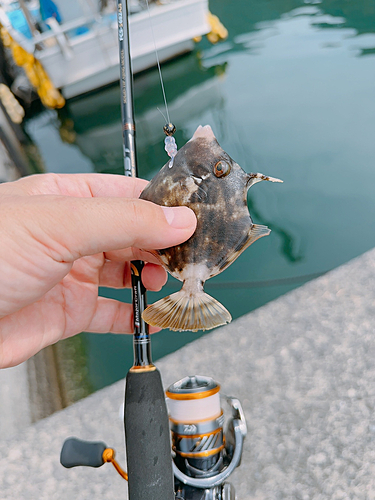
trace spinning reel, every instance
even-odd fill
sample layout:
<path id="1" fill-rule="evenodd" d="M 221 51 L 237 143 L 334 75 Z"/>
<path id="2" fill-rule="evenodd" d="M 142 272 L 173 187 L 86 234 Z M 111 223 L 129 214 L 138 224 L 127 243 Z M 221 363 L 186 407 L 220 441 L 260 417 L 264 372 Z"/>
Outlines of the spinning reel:
<path id="1" fill-rule="evenodd" d="M 241 403 L 235 398 L 223 396 L 222 400 L 230 410 L 224 432 L 225 418 L 219 395 L 220 387 L 212 378 L 201 376 L 186 377 L 171 385 L 166 392 L 172 442 L 172 448 L 175 500 L 235 500 L 234 487 L 226 481 L 235 468 L 240 465 L 244 440 L 247 430 Z M 88 442 L 69 437 L 64 443 L 60 459 L 62 465 L 67 468 L 78 466 L 100 467 L 107 462 L 111 462 L 122 477 L 127 480 L 127 475 L 116 461 L 114 451 L 101 442 Z"/>
<path id="2" fill-rule="evenodd" d="M 172 448 L 174 453 L 173 464 L 173 470 L 175 478 L 175 491 L 176 499 L 193 500 L 234 500 L 235 496 L 233 485 L 224 482 L 241 462 L 243 442 L 247 431 L 246 423 L 241 404 L 238 399 L 230 397 L 224 397 L 232 412 L 227 424 L 226 432 L 224 434 L 224 414 L 220 404 L 219 386 L 212 378 L 201 376 L 189 376 L 179 381 L 170 386 L 166 392 L 169 411 L 172 437 Z"/>

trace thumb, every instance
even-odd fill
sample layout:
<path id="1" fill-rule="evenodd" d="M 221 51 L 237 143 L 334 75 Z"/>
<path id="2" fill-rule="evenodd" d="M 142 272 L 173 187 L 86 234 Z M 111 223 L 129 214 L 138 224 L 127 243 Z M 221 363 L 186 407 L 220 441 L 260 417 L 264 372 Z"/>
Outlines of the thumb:
<path id="1" fill-rule="evenodd" d="M 34 196 L 29 199 L 39 204 L 38 210 L 40 217 L 34 215 L 35 236 L 40 241 L 45 239 L 44 243 L 51 249 L 57 251 L 56 258 L 65 262 L 71 262 L 83 256 L 130 247 L 134 247 L 149 250 L 165 248 L 177 245 L 187 240 L 193 233 L 196 227 L 196 218 L 194 212 L 187 207 L 162 207 L 146 200 L 122 198 L 81 198 L 65 196 L 61 197 L 51 196 Z"/>

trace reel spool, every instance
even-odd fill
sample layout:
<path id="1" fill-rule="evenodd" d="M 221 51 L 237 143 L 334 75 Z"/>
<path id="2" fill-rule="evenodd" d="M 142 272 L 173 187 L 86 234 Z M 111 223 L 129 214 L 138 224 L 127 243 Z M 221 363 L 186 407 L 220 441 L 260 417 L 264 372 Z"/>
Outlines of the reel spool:
<path id="1" fill-rule="evenodd" d="M 200 376 L 191 376 L 183 379 L 170 386 L 166 393 L 168 406 L 170 414 L 170 423 L 172 435 L 172 446 L 176 456 L 176 462 L 183 464 L 193 473 L 192 467 L 199 470 L 208 471 L 216 464 L 224 447 L 224 436 L 223 431 L 224 417 L 220 405 L 220 399 L 219 395 L 220 387 L 212 378 Z"/>
<path id="2" fill-rule="evenodd" d="M 246 423 L 240 402 L 234 398 L 226 398 L 232 412 L 232 416 L 229 420 L 226 433 L 224 433 L 224 416 L 220 401 L 220 386 L 210 377 L 197 375 L 183 378 L 169 387 L 166 392 L 172 438 L 172 447 L 175 454 L 173 466 L 175 478 L 175 485 L 176 499 L 187 500 L 204 498 L 208 500 L 219 498 L 223 500 L 231 500 L 235 498 L 234 489 L 230 483 L 224 483 L 227 478 L 239 464 L 241 459 L 243 442 L 246 432 Z"/>

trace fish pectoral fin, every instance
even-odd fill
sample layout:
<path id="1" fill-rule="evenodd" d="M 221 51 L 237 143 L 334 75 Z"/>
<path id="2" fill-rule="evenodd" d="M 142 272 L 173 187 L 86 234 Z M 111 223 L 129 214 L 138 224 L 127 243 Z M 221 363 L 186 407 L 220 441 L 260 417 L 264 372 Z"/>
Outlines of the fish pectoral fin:
<path id="1" fill-rule="evenodd" d="M 193 295 L 183 289 L 166 297 L 147 307 L 143 313 L 142 317 L 146 323 L 163 328 L 168 328 L 174 331 L 189 331 L 208 330 L 230 322 L 232 318 L 227 309 L 215 299 L 202 291 Z"/>
<path id="2" fill-rule="evenodd" d="M 201 183 L 205 180 L 205 176 L 201 177 L 192 174 L 191 173 L 189 178 L 193 180 L 194 183 L 197 188 L 197 190 L 195 193 L 199 200 L 202 201 L 203 201 L 204 198 L 207 198 L 207 193 L 203 187 L 202 188 Z"/>
<path id="3" fill-rule="evenodd" d="M 200 185 L 202 183 L 203 179 L 202 177 L 199 177 L 192 174 L 190 174 L 190 176 L 196 184 Z"/>

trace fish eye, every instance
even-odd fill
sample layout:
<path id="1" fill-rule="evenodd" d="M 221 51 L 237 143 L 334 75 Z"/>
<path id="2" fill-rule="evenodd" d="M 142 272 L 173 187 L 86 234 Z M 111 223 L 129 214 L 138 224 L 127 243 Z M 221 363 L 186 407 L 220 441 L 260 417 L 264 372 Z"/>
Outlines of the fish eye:
<path id="1" fill-rule="evenodd" d="M 214 172 L 215 176 L 219 178 L 228 175 L 231 169 L 230 165 L 227 162 L 223 161 L 219 161 L 215 164 L 214 168 Z"/>

